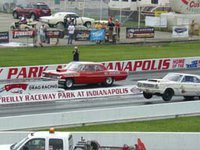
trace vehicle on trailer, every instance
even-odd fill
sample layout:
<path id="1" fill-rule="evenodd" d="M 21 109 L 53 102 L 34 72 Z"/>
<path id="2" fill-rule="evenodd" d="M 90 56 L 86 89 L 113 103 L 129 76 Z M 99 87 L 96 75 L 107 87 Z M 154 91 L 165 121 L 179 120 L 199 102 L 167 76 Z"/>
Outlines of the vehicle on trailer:
<path id="1" fill-rule="evenodd" d="M 19 5 L 13 10 L 12 14 L 14 18 L 14 19 L 18 19 L 20 16 L 24 16 L 28 18 L 30 18 L 34 20 L 39 19 L 39 17 L 44 16 L 49 16 L 51 15 L 51 11 L 47 4 L 42 2 L 32 2 L 24 5 L 23 4 L 21 5 Z"/>
<path id="2" fill-rule="evenodd" d="M 198 97 L 200 100 L 200 77 L 199 75 L 180 73 L 169 73 L 161 79 L 151 79 L 140 81 L 137 82 L 137 85 L 138 89 L 142 91 L 145 98 L 148 99 L 152 98 L 153 95 L 161 96 L 164 101 L 169 101 L 171 100 L 173 96 L 182 96 L 187 100 L 191 100 L 195 98 L 193 97 Z"/>
<path id="3" fill-rule="evenodd" d="M 67 23 L 68 25 L 70 21 L 74 23 L 76 25 L 83 25 L 87 27 L 91 27 L 91 26 L 94 22 L 95 20 L 92 18 L 85 17 L 81 17 L 77 14 L 73 12 L 58 12 L 50 16 L 48 16 L 40 17 L 39 21 L 43 23 L 45 23 L 49 25 L 49 27 L 55 27 L 60 29 L 64 29 L 63 30 L 67 27 Z"/>
<path id="4" fill-rule="evenodd" d="M 58 81 L 59 85 L 66 89 L 72 88 L 74 85 L 81 84 L 101 84 L 104 86 L 109 86 L 113 85 L 114 81 L 124 80 L 127 78 L 128 74 L 129 73 L 125 71 L 111 70 L 107 69 L 103 64 L 94 62 L 71 62 L 64 68 L 59 68 L 56 70 L 43 71 L 43 78 L 54 78 L 58 79 Z"/>

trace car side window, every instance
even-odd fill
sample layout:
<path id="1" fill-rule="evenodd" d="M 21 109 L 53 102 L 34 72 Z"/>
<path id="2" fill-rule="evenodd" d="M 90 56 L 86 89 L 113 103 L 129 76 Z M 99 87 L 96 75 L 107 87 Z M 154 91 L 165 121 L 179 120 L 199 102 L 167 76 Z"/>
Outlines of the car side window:
<path id="1" fill-rule="evenodd" d="M 49 150 L 63 150 L 63 140 L 61 139 L 49 139 Z"/>
<path id="2" fill-rule="evenodd" d="M 190 76 L 185 76 L 182 81 L 183 82 L 194 82 L 194 77 Z"/>
<path id="3" fill-rule="evenodd" d="M 200 83 L 200 79 L 199 79 L 195 77 L 194 78 L 194 83 Z"/>
<path id="4" fill-rule="evenodd" d="M 99 65 L 94 66 L 96 67 L 95 70 L 98 71 L 103 71 L 104 69 Z"/>

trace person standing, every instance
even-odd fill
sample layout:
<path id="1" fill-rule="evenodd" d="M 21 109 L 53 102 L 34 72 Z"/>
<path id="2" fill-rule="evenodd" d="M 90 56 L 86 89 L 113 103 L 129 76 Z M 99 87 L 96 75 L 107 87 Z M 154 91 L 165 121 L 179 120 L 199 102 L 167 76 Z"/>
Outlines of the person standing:
<path id="1" fill-rule="evenodd" d="M 75 27 L 73 23 L 71 21 L 70 24 L 68 27 L 68 37 L 69 35 L 68 40 L 68 44 L 72 44 L 73 39 L 75 30 Z"/>
<path id="2" fill-rule="evenodd" d="M 73 52 L 73 61 L 79 61 L 79 51 L 77 46 L 75 46 Z"/>
<path id="3" fill-rule="evenodd" d="M 115 31 L 117 35 L 117 38 L 119 41 L 120 37 L 120 32 L 121 24 L 117 18 L 115 21 Z"/>
<path id="4" fill-rule="evenodd" d="M 38 31 L 35 24 L 31 26 L 33 27 L 32 31 L 33 29 L 32 33 L 33 31 L 32 35 L 33 41 L 33 46 L 36 47 L 37 47 L 37 43 L 38 37 L 37 39 L 38 34 L 37 33 Z"/>
<path id="5" fill-rule="evenodd" d="M 45 28 L 44 24 L 40 27 L 39 31 L 40 39 L 40 46 L 43 47 L 43 43 L 46 41 L 45 36 Z"/>

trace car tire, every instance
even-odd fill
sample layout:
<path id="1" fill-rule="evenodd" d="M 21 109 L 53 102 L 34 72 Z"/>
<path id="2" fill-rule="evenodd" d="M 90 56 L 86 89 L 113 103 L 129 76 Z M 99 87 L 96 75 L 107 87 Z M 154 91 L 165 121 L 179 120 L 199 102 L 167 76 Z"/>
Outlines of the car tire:
<path id="1" fill-rule="evenodd" d="M 64 30 L 65 28 L 63 23 L 61 22 L 60 22 L 56 24 L 56 28 L 61 29 L 59 30 Z"/>
<path id="2" fill-rule="evenodd" d="M 171 89 L 166 89 L 162 96 L 162 99 L 167 102 L 168 101 L 170 101 L 174 95 L 174 91 Z"/>
<path id="3" fill-rule="evenodd" d="M 114 79 L 111 77 L 107 77 L 104 84 L 106 86 L 112 86 L 114 82 Z"/>
<path id="4" fill-rule="evenodd" d="M 149 93 L 143 92 L 143 94 L 144 98 L 148 99 L 152 98 L 153 95 Z"/>
<path id="5" fill-rule="evenodd" d="M 87 23 L 86 21 L 84 25 L 88 28 L 92 27 L 91 26 L 91 22 L 88 21 Z"/>
<path id="6" fill-rule="evenodd" d="M 30 17 L 32 20 L 36 20 L 37 18 L 35 14 L 33 13 L 31 13 Z"/>
<path id="7" fill-rule="evenodd" d="M 184 100 L 194 100 L 194 96 L 184 96 Z"/>
<path id="8" fill-rule="evenodd" d="M 65 84 L 64 82 L 65 86 L 64 84 L 65 89 L 69 89 L 73 87 L 74 85 L 74 83 L 72 79 L 66 79 Z"/>
<path id="9" fill-rule="evenodd" d="M 13 17 L 14 19 L 18 19 L 19 17 L 17 12 L 15 10 L 13 13 Z"/>

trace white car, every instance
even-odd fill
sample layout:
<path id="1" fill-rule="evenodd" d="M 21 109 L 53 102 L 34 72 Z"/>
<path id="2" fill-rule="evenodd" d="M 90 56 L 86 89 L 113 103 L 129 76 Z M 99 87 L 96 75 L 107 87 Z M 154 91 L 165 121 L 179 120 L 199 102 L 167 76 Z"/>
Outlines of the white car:
<path id="1" fill-rule="evenodd" d="M 79 17 L 76 13 L 70 12 L 58 12 L 50 16 L 46 16 L 40 17 L 39 21 L 43 23 L 45 23 L 49 25 L 51 27 L 56 27 L 62 29 L 60 28 L 64 29 L 66 19 L 68 18 L 72 18 L 75 19 L 76 25 L 83 25 L 87 27 L 91 27 L 91 26 L 95 21 L 94 19 L 86 17 Z"/>
<path id="2" fill-rule="evenodd" d="M 137 84 L 138 89 L 142 91 L 145 98 L 148 99 L 152 98 L 153 95 L 161 96 L 164 101 L 169 101 L 171 100 L 173 96 L 182 96 L 187 100 L 193 99 L 195 97 L 199 97 L 200 100 L 200 76 L 198 75 L 189 74 L 179 73 L 169 73 L 161 79 L 150 79 L 142 81 L 138 81 Z"/>

